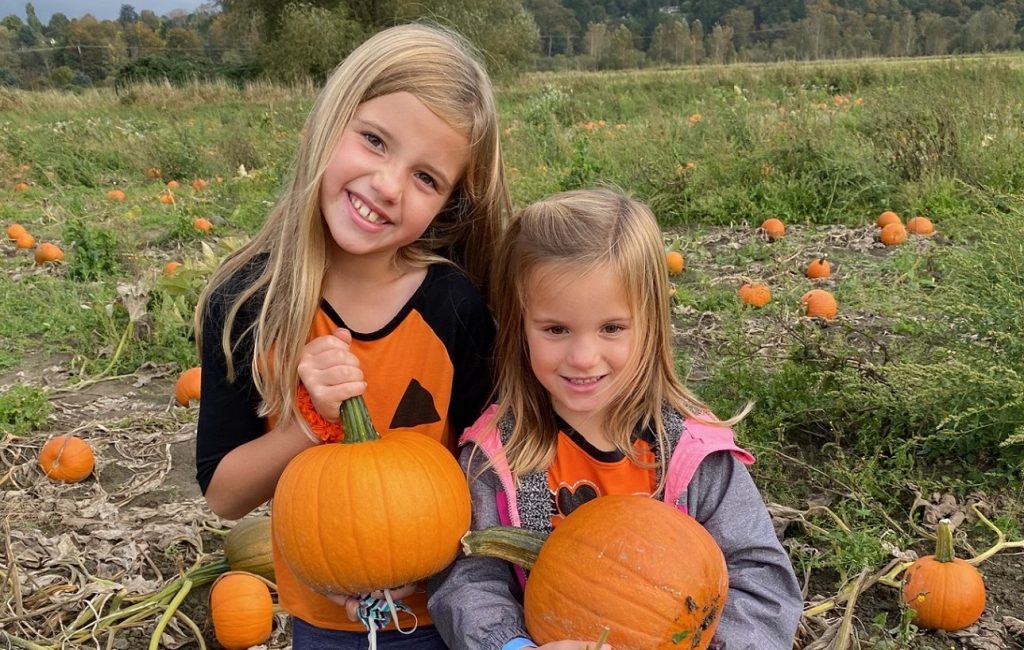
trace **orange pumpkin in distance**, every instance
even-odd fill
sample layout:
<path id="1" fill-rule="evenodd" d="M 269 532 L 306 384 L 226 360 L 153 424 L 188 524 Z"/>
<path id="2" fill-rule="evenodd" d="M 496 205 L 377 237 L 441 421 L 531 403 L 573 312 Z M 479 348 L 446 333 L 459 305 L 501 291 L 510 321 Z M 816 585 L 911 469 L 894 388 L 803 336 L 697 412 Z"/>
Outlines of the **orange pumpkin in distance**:
<path id="1" fill-rule="evenodd" d="M 902 244 L 906 240 L 907 234 L 906 228 L 900 223 L 890 223 L 882 228 L 879 237 L 880 241 L 887 246 L 894 246 Z"/>
<path id="2" fill-rule="evenodd" d="M 273 623 L 273 602 L 270 591 L 264 580 L 250 573 L 239 571 L 232 571 L 221 575 L 215 582 L 210 591 L 210 613 L 217 641 L 227 650 L 244 650 L 267 641 L 271 635 Z"/>
<path id="3" fill-rule="evenodd" d="M 779 219 L 774 217 L 765 220 L 760 227 L 761 231 L 765 233 L 771 241 L 777 240 L 785 235 L 785 224 Z"/>
<path id="4" fill-rule="evenodd" d="M 901 599 L 915 612 L 914 623 L 922 628 L 955 631 L 968 627 L 977 621 L 985 610 L 986 590 L 982 576 L 977 568 L 965 561 L 955 557 L 949 519 L 942 519 L 938 525 L 935 553 L 918 559 L 905 572 Z"/>
<path id="5" fill-rule="evenodd" d="M 193 367 L 182 372 L 177 381 L 174 389 L 176 401 L 182 406 L 188 406 L 192 400 L 200 401 L 201 383 L 201 367 Z"/>
<path id="6" fill-rule="evenodd" d="M 18 223 L 12 223 L 6 230 L 8 238 L 12 241 L 16 241 L 18 237 L 22 234 L 27 232 L 24 226 Z"/>
<path id="7" fill-rule="evenodd" d="M 159 196 L 159 201 L 163 204 L 170 204 L 174 203 L 174 195 L 169 191 L 163 191 Z"/>
<path id="8" fill-rule="evenodd" d="M 801 298 L 801 302 L 804 307 L 806 316 L 823 318 L 827 320 L 832 320 L 837 315 L 838 309 L 837 303 L 833 295 L 828 291 L 821 289 L 812 289 L 804 294 Z"/>
<path id="9" fill-rule="evenodd" d="M 26 231 L 18 235 L 15 240 L 16 247 L 19 249 L 32 249 L 35 245 L 35 238 L 31 234 Z"/>
<path id="10" fill-rule="evenodd" d="M 207 233 L 213 230 L 213 224 L 208 219 L 201 217 L 194 219 L 193 225 L 195 229 L 201 232 Z"/>
<path id="11" fill-rule="evenodd" d="M 29 190 L 29 184 L 25 182 L 18 182 L 14 187 L 15 191 L 21 192 Z"/>
<path id="12" fill-rule="evenodd" d="M 876 220 L 876 224 L 879 228 L 883 228 L 888 225 L 893 223 L 902 224 L 902 221 L 898 214 L 892 211 L 887 210 L 882 212 Z"/>
<path id="13" fill-rule="evenodd" d="M 107 192 L 106 195 L 107 200 L 118 202 L 124 202 L 126 199 L 126 195 L 124 191 L 119 189 L 112 189 Z"/>
<path id="14" fill-rule="evenodd" d="M 169 261 L 165 264 L 164 271 L 164 276 L 170 276 L 174 275 L 177 269 L 181 267 L 181 263 L 176 261 Z"/>
<path id="15" fill-rule="evenodd" d="M 930 235 L 934 233 L 934 227 L 932 222 L 921 214 L 910 219 L 906 224 L 906 228 L 909 233 L 919 235 Z"/>
<path id="16" fill-rule="evenodd" d="M 166 183 L 166 187 L 173 190 L 174 189 L 178 188 L 180 184 L 175 180 L 170 180 Z"/>
<path id="17" fill-rule="evenodd" d="M 92 449 L 88 443 L 76 436 L 61 435 L 52 438 L 45 443 L 39 454 L 39 464 L 43 472 L 51 479 L 72 483 L 81 481 L 90 475 L 94 468 L 95 459 Z"/>
<path id="18" fill-rule="evenodd" d="M 64 253 L 60 247 L 50 242 L 43 242 L 35 250 L 34 258 L 37 265 L 41 265 L 47 263 L 61 261 L 64 259 Z"/>
<path id="19" fill-rule="evenodd" d="M 158 179 L 161 175 L 161 169 L 154 167 L 152 167 L 147 170 L 147 176 L 152 179 Z"/>
<path id="20" fill-rule="evenodd" d="M 828 278 L 831 274 L 831 264 L 823 257 L 811 261 L 808 265 L 805 271 L 806 278 L 814 279 Z"/>
<path id="21" fill-rule="evenodd" d="M 771 300 L 771 290 L 763 283 L 757 283 L 746 283 L 740 287 L 738 294 L 743 304 L 759 308 L 768 304 Z"/>
<path id="22" fill-rule="evenodd" d="M 685 269 L 685 259 L 681 253 L 675 250 L 666 252 L 666 263 L 670 275 L 678 275 Z"/>
<path id="23" fill-rule="evenodd" d="M 205 189 L 208 185 L 207 181 L 201 178 L 198 178 L 192 181 L 191 186 L 194 190 L 200 190 Z"/>

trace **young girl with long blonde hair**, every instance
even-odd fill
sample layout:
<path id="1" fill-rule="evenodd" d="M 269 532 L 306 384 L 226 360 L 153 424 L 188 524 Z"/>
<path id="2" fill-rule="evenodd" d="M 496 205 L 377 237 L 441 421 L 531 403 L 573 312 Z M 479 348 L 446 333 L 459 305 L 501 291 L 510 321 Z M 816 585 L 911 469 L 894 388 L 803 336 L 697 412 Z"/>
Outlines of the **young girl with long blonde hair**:
<path id="1" fill-rule="evenodd" d="M 404 25 L 382 31 L 364 42 L 339 65 L 318 95 L 304 128 L 291 179 L 260 231 L 216 270 L 200 300 L 196 321 L 202 364 L 202 392 L 197 435 L 197 477 L 211 511 L 225 518 L 238 519 L 269 500 L 287 463 L 302 450 L 338 435 L 339 403 L 364 392 L 371 417 L 380 429 L 410 428 L 455 448 L 455 438 L 485 407 L 493 384 L 490 362 L 494 337 L 494 323 L 484 299 L 494 244 L 508 210 L 492 86 L 474 51 L 455 33 L 424 25 Z M 282 608 L 294 616 L 294 648 L 359 647 L 367 639 L 362 622 L 351 620 L 356 599 L 330 599 L 303 586 L 275 553 L 276 579 Z M 408 586 L 396 592 L 412 612 L 376 638 L 380 648 L 444 648 L 430 622 L 423 590 Z"/>
<path id="2" fill-rule="evenodd" d="M 668 285 L 661 231 L 650 209 L 616 190 L 598 189 L 562 193 L 530 205 L 517 215 L 500 245 L 495 268 L 499 400 L 463 436 L 462 464 L 470 480 L 473 509 L 472 529 L 509 524 L 548 533 L 585 501 L 611 494 L 645 494 L 684 509 L 708 530 L 726 555 L 730 591 L 712 645 L 733 650 L 790 650 L 802 608 L 802 599 L 790 561 L 775 534 L 766 506 L 746 469 L 754 457 L 736 445 L 731 428 L 751 407 L 722 422 L 678 378 L 673 357 Z M 429 605 L 436 624 L 452 649 L 511 650 L 535 646 L 525 629 L 519 597 L 524 577 L 500 559 L 460 556 L 433 587 Z M 545 649 L 584 650 L 588 640 L 566 640 L 544 645 Z M 687 549 L 680 548 L 677 561 L 684 562 Z"/>

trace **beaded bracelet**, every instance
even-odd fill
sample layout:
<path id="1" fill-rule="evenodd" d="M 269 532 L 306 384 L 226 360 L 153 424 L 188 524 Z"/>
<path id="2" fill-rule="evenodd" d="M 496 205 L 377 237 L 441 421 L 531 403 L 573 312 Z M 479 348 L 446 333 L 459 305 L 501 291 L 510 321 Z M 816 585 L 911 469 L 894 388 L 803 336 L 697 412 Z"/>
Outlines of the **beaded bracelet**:
<path id="1" fill-rule="evenodd" d="M 325 419 L 316 409 L 312 402 L 311 397 L 304 385 L 300 381 L 296 393 L 296 404 L 298 409 L 314 434 L 322 442 L 336 442 L 342 440 L 344 436 L 343 428 L 341 422 L 331 422 Z"/>

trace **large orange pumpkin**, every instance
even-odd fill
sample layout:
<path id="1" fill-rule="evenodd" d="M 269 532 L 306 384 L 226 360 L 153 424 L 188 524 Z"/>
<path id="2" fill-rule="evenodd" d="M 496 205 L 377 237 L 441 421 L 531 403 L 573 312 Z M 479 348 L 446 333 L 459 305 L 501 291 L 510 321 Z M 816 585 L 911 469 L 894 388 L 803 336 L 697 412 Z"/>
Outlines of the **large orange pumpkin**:
<path id="1" fill-rule="evenodd" d="M 93 452 L 88 443 L 76 436 L 68 436 L 60 435 L 52 438 L 45 443 L 39 454 L 39 464 L 44 473 L 51 479 L 67 482 L 78 482 L 89 476 L 93 470 L 95 461 Z"/>
<path id="2" fill-rule="evenodd" d="M 22 234 L 27 232 L 26 228 L 22 225 L 18 223 L 13 223 L 8 226 L 7 231 L 7 235 L 10 240 L 15 241 Z"/>
<path id="3" fill-rule="evenodd" d="M 914 621 L 921 628 L 954 631 L 970 626 L 980 618 L 985 608 L 986 590 L 982 576 L 974 566 L 954 556 L 953 542 L 949 519 L 939 521 L 935 554 L 919 558 L 905 571 L 902 599 L 916 613 Z"/>
<path id="4" fill-rule="evenodd" d="M 685 260 L 683 255 L 678 251 L 672 250 L 666 252 L 666 263 L 670 275 L 678 275 L 685 269 Z"/>
<path id="5" fill-rule="evenodd" d="M 296 577 L 314 591 L 326 594 L 353 594 L 364 593 L 419 581 L 444 569 L 458 553 L 461 538 L 470 524 L 470 496 L 465 476 L 451 452 L 436 440 L 415 431 L 398 429 L 379 436 L 371 425 L 363 397 L 358 396 L 342 403 L 343 442 L 319 445 L 301 452 L 288 463 L 276 486 L 271 520 L 274 539 L 280 554 Z"/>
<path id="6" fill-rule="evenodd" d="M 728 595 L 728 574 L 724 556 L 710 534 L 690 516 L 661 501 L 637 495 L 609 495 L 589 501 L 568 515 L 541 545 L 525 588 L 524 611 L 527 630 L 538 645 L 564 639 L 597 639 L 606 626 L 610 629 L 609 644 L 617 650 L 704 649 L 710 644 Z M 534 552 L 515 547 L 517 538 L 540 535 L 518 529 L 496 528 L 468 533 L 464 546 L 468 554 L 493 555 L 529 566 Z"/>
<path id="7" fill-rule="evenodd" d="M 902 221 L 898 214 L 889 210 L 887 210 L 882 212 L 876 220 L 876 224 L 879 228 L 883 228 L 888 225 L 895 223 L 898 224 L 902 224 Z"/>
<path id="8" fill-rule="evenodd" d="M 220 576 L 213 584 L 210 594 L 210 612 L 217 641 L 228 650 L 246 650 L 252 646 L 261 644 L 270 638 L 273 622 L 273 601 L 268 587 L 262 579 L 252 574 L 244 572 L 229 572 Z"/>

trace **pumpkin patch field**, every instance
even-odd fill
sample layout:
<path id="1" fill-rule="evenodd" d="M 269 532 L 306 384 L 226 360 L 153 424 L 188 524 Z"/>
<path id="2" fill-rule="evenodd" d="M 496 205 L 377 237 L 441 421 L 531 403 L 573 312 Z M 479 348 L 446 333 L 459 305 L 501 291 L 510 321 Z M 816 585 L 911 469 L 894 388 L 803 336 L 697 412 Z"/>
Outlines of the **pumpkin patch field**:
<path id="1" fill-rule="evenodd" d="M 965 58 L 849 61 L 808 64 L 711 66 L 630 72 L 533 74 L 497 83 L 506 172 L 516 207 L 560 190 L 612 183 L 651 205 L 662 224 L 678 367 L 689 386 L 724 418 L 755 402 L 735 433 L 758 460 L 751 470 L 804 590 L 805 607 L 794 648 L 979 649 L 1024 648 L 1024 484 L 1024 78 L 1024 57 Z M 313 87 L 205 85 L 147 85 L 66 93 L 0 90 L 0 375 L 0 648 L 289 648 L 290 623 L 279 609 L 268 560 L 269 504 L 236 525 L 209 512 L 195 483 L 194 435 L 201 394 L 192 320 L 197 298 L 213 268 L 258 229 L 289 172 L 314 95 Z"/>

